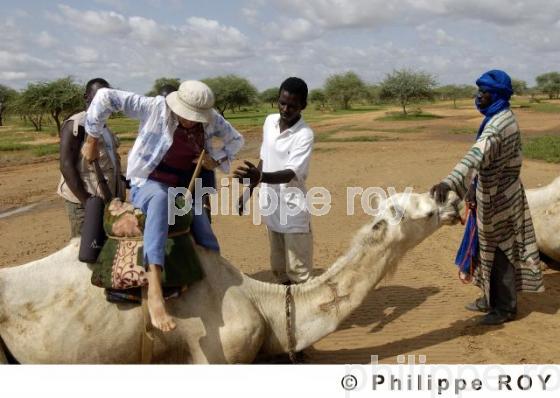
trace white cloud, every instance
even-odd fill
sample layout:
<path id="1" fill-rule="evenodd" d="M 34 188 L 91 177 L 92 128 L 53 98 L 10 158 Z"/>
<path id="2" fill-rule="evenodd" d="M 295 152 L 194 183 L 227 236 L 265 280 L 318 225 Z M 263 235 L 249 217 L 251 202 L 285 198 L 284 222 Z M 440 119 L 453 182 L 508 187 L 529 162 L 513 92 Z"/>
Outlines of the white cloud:
<path id="1" fill-rule="evenodd" d="M 81 63 L 88 64 L 97 62 L 99 59 L 99 55 L 98 51 L 93 48 L 89 47 L 81 46 L 77 46 L 73 48 L 73 53 L 71 57 L 74 61 L 79 64 Z"/>
<path id="2" fill-rule="evenodd" d="M 21 68 L 23 69 L 30 66 L 47 67 L 47 68 L 52 67 L 50 63 L 42 59 L 38 58 L 26 53 L 15 53 L 3 51 L 0 51 L 0 70 L 12 69 L 16 70 Z"/>
<path id="3" fill-rule="evenodd" d="M 39 35 L 36 37 L 36 41 L 39 45 L 40 46 L 44 48 L 50 48 L 54 46 L 58 41 L 46 31 L 41 31 Z"/>
<path id="4" fill-rule="evenodd" d="M 61 13 L 59 20 L 72 26 L 86 33 L 104 35 L 102 34 L 121 35 L 125 35 L 129 33 L 130 29 L 127 19 L 121 14 L 111 11 L 97 11 L 79 10 L 63 4 L 57 5 Z"/>
<path id="5" fill-rule="evenodd" d="M 19 80 L 27 78 L 27 73 L 23 72 L 11 71 L 0 71 L 0 78 L 1 80 L 12 81 Z"/>
<path id="6" fill-rule="evenodd" d="M 267 6 L 276 6 L 290 15 L 302 15 L 312 23 L 327 28 L 354 27 L 375 27 L 389 22 L 394 23 L 405 23 L 409 21 L 419 22 L 426 16 L 444 16 L 462 19 L 473 19 L 501 24 L 518 23 L 529 20 L 537 20 L 551 24 L 557 21 L 560 11 L 560 2 L 545 0 L 436 0 L 309 0 L 303 2 L 298 0 L 276 0 Z"/>
<path id="7" fill-rule="evenodd" d="M 56 78 L 70 73 L 83 81 L 95 76 L 104 76 L 120 88 L 146 91 L 156 77 L 201 78 L 229 73 L 235 73 L 247 77 L 260 88 L 278 85 L 287 75 L 300 75 L 313 87 L 320 86 L 330 74 L 353 70 L 369 82 L 380 81 L 391 69 L 407 67 L 437 74 L 441 83 L 470 83 L 487 68 L 496 67 L 505 69 L 515 77 L 529 80 L 539 73 L 558 69 L 557 60 L 560 55 L 560 1 L 540 0 L 358 0 L 242 0 L 234 26 L 224 23 L 217 11 L 201 16 L 185 15 L 182 20 L 166 20 L 145 15 L 160 15 L 146 11 L 163 4 L 163 0 L 149 0 L 149 4 L 123 0 L 116 7 L 108 0 L 95 0 L 89 9 L 67 4 L 47 7 L 46 17 L 27 10 L 29 16 L 15 10 L 0 19 L 0 79 L 23 87 L 28 80 Z"/>

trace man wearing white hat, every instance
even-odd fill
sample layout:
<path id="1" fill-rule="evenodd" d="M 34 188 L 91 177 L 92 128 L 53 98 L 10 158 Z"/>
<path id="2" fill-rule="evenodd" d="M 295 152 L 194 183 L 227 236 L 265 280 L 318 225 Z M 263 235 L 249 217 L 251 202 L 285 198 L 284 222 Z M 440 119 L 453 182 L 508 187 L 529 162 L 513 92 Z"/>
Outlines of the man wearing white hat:
<path id="1" fill-rule="evenodd" d="M 207 152 L 202 165 L 208 169 L 218 168 L 229 173 L 230 161 L 244 144 L 243 138 L 214 108 L 214 94 L 206 84 L 198 81 L 184 81 L 177 90 L 166 96 L 147 97 L 124 91 L 100 88 L 88 109 L 85 126 L 88 135 L 83 150 L 85 158 L 92 161 L 97 155 L 97 140 L 110 114 L 120 111 L 130 117 L 140 120 L 138 136 L 128 157 L 127 178 L 131 180 L 131 196 L 133 204 L 146 214 L 144 237 L 144 263 L 148 269 L 148 307 L 153 325 L 163 331 L 173 330 L 176 324 L 165 308 L 161 286 L 161 275 L 164 264 L 165 246 L 168 234 L 168 187 L 184 186 L 193 171 L 195 163 L 203 148 Z M 191 230 L 197 243 L 211 250 L 219 250 L 218 243 L 212 231 L 206 213 L 194 214 Z M 224 142 L 220 148 L 213 147 L 212 141 L 215 136 Z"/>

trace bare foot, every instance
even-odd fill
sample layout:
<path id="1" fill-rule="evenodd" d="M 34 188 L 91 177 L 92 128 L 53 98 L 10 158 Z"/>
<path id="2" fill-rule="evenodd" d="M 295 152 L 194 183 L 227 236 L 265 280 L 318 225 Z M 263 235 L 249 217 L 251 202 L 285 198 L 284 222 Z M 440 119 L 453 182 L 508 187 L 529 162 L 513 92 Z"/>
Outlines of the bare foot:
<path id="1" fill-rule="evenodd" d="M 167 313 L 161 287 L 161 268 L 156 265 L 149 265 L 149 271 L 147 272 L 148 280 L 148 298 L 147 303 L 152 325 L 156 328 L 164 332 L 168 332 L 173 330 L 176 328 L 176 324 L 172 317 Z"/>
<path id="2" fill-rule="evenodd" d="M 168 332 L 173 330 L 176 328 L 176 324 L 171 316 L 167 312 L 165 308 L 165 304 L 162 296 L 152 295 L 148 292 L 148 309 L 150 316 L 152 324 L 155 328 L 162 330 L 164 332 Z"/>

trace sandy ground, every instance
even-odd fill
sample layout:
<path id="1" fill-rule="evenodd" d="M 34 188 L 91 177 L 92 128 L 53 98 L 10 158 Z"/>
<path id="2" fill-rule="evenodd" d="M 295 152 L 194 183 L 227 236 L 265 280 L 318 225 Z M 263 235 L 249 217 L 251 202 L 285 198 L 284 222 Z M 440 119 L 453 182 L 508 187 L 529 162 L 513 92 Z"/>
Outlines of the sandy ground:
<path id="1" fill-rule="evenodd" d="M 429 363 L 541 363 L 560 362 L 560 347 L 557 343 L 555 330 L 560 329 L 560 319 L 557 315 L 560 305 L 560 272 L 546 271 L 546 294 L 519 296 L 519 320 L 497 327 L 476 326 L 478 316 L 463 309 L 464 305 L 478 295 L 477 288 L 459 283 L 453 261 L 463 228 L 457 226 L 443 228 L 405 256 L 393 277 L 372 290 L 362 305 L 332 334 L 306 350 L 308 363 L 368 363 L 371 355 L 378 355 L 382 362 L 395 363 L 398 354 L 424 354 Z M 469 147 L 473 139 L 473 135 L 456 133 L 458 128 L 477 128 L 481 118 L 474 110 L 433 107 L 429 111 L 446 117 L 441 119 L 411 122 L 381 122 L 376 120 L 382 113 L 374 112 L 338 118 L 313 125 L 317 133 L 338 129 L 335 137 L 374 135 L 384 138 L 377 142 L 316 143 L 308 185 L 328 187 L 332 195 L 332 210 L 327 216 L 313 218 L 315 264 L 318 274 L 345 251 L 353 234 L 369 217 L 361 212 L 352 216 L 346 216 L 346 186 L 392 186 L 399 190 L 411 185 L 417 192 L 426 191 L 447 174 Z M 15 266 L 49 254 L 66 245 L 69 229 L 63 205 L 54 193 L 59 176 L 57 160 L 50 160 L 40 163 L 0 168 L 0 212 L 28 205 L 34 206 L 31 210 L 0 219 L 0 266 Z M 217 216 L 214 225 L 224 255 L 246 273 L 263 280 L 271 280 L 268 263 L 268 245 L 264 226 L 253 226 L 249 217 Z M 518 110 L 517 114 L 525 135 L 560 133 L 560 122 L 556 115 Z M 525 160 L 522 177 L 526 187 L 537 187 L 548 183 L 560 173 L 560 165 Z M 242 154 L 244 159 L 256 160 L 259 136 L 250 133 L 248 147 Z"/>

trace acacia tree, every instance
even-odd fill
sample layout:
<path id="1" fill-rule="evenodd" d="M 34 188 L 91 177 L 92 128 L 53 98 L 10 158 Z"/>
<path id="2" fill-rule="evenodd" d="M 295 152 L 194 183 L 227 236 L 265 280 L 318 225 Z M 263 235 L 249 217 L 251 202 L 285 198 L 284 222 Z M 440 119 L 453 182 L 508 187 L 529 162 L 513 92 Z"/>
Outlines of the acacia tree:
<path id="1" fill-rule="evenodd" d="M 457 108 L 456 101 L 458 99 L 468 98 L 472 98 L 476 92 L 476 87 L 468 85 L 446 85 L 435 89 L 440 98 L 444 100 L 452 100 L 454 108 Z"/>
<path id="2" fill-rule="evenodd" d="M 84 90 L 83 86 L 75 83 L 71 77 L 67 77 L 48 82 L 29 83 L 26 89 L 20 94 L 15 102 L 15 110 L 19 115 L 28 120 L 34 125 L 36 131 L 42 131 L 43 116 L 46 114 L 50 115 L 56 124 L 58 133 L 60 133 L 61 121 L 84 107 L 84 101 L 83 96 Z"/>
<path id="3" fill-rule="evenodd" d="M 433 76 L 424 72 L 416 72 L 406 69 L 396 70 L 386 76 L 385 80 L 381 84 L 381 88 L 380 97 L 385 100 L 395 101 L 399 103 L 403 110 L 403 114 L 407 115 L 406 106 L 412 102 L 424 99 L 432 99 L 434 94 L 434 89 L 436 85 L 436 81 Z"/>
<path id="4" fill-rule="evenodd" d="M 166 86 L 170 86 L 175 88 L 175 90 L 178 90 L 180 83 L 180 79 L 178 78 L 172 78 L 162 77 L 155 80 L 151 90 L 146 93 L 146 96 L 157 96 L 161 92 L 162 88 Z"/>
<path id="5" fill-rule="evenodd" d="M 323 109 L 325 107 L 326 101 L 326 97 L 325 92 L 321 89 L 317 88 L 310 91 L 308 97 L 310 102 L 317 104 L 319 107 L 319 109 Z"/>
<path id="6" fill-rule="evenodd" d="M 22 91 L 13 104 L 14 112 L 18 114 L 23 119 L 32 123 L 37 132 L 42 130 L 43 117 L 45 113 L 45 109 L 43 108 L 41 99 L 46 95 L 45 92 L 44 85 L 37 83 L 28 83 L 26 89 Z"/>
<path id="7" fill-rule="evenodd" d="M 0 126 L 3 126 L 3 116 L 6 111 L 12 102 L 16 99 L 17 95 L 17 91 L 9 87 L 0 84 Z"/>
<path id="8" fill-rule="evenodd" d="M 254 104 L 257 100 L 257 89 L 246 79 L 232 74 L 213 78 L 208 78 L 203 81 L 213 90 L 215 98 L 215 106 L 223 116 L 226 109 L 230 109 L 234 114 L 236 109 L 240 109 L 241 106 Z"/>
<path id="9" fill-rule="evenodd" d="M 523 95 L 528 92 L 528 86 L 526 81 L 516 79 L 512 79 L 512 86 L 514 95 Z"/>
<path id="10" fill-rule="evenodd" d="M 375 104 L 379 103 L 380 95 L 380 86 L 375 84 L 369 84 L 371 85 L 366 85 L 366 91 L 367 95 L 366 97 L 367 101 L 371 104 Z"/>
<path id="11" fill-rule="evenodd" d="M 542 74 L 536 77 L 537 87 L 541 92 L 548 95 L 550 99 L 559 98 L 560 94 L 560 72 L 550 72 L 548 73 Z"/>
<path id="12" fill-rule="evenodd" d="M 71 76 L 44 83 L 42 90 L 43 96 L 40 100 L 40 106 L 52 117 L 56 124 L 58 133 L 60 134 L 61 122 L 72 114 L 84 108 L 84 87 L 74 82 Z"/>
<path id="13" fill-rule="evenodd" d="M 279 88 L 277 87 L 273 87 L 263 91 L 259 94 L 259 98 L 262 102 L 271 104 L 271 107 L 274 107 L 278 99 L 279 95 Z"/>
<path id="14" fill-rule="evenodd" d="M 345 110 L 350 108 L 350 103 L 351 101 L 366 95 L 366 87 L 364 83 L 356 73 L 350 71 L 344 74 L 333 75 L 328 78 L 325 84 L 324 92 L 328 100 L 334 104 Z"/>

